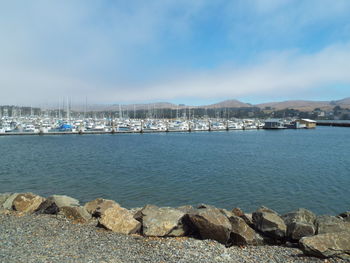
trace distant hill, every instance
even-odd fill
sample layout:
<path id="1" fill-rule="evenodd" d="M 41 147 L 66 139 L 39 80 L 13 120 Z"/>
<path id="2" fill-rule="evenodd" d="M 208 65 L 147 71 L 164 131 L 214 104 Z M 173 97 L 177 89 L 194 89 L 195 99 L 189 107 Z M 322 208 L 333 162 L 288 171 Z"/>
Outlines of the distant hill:
<path id="1" fill-rule="evenodd" d="M 252 105 L 247 103 L 241 102 L 242 101 L 231 99 L 233 100 L 227 100 L 217 103 L 209 105 L 204 106 L 200 106 L 200 107 L 213 108 L 237 108 L 248 107 L 252 107 Z"/>
<path id="2" fill-rule="evenodd" d="M 294 109 L 302 111 L 311 111 L 316 108 L 327 109 L 332 107 L 329 101 L 313 101 L 295 100 L 291 100 L 293 101 L 274 102 L 258 104 L 256 106 L 262 109 L 267 107 L 271 107 L 272 109 L 279 110 L 290 108 L 288 109 Z"/>
<path id="3" fill-rule="evenodd" d="M 340 100 L 334 101 L 335 104 L 345 108 L 350 108 L 350 97 Z"/>
<path id="4" fill-rule="evenodd" d="M 315 108 L 319 108 L 322 110 L 330 110 L 336 106 L 339 106 L 345 108 L 350 108 L 350 98 L 345 98 L 345 99 L 334 101 L 318 101 L 298 100 L 294 100 L 279 102 L 275 102 L 265 103 L 254 105 L 262 109 L 269 107 L 276 110 L 280 110 L 290 108 L 288 109 L 293 109 L 301 111 L 311 111 L 315 109 Z"/>
<path id="5" fill-rule="evenodd" d="M 139 110 L 167 109 L 202 108 L 241 108 L 258 107 L 262 109 L 269 107 L 273 110 L 293 109 L 301 111 L 311 111 L 316 108 L 320 108 L 322 110 L 330 110 L 337 106 L 344 108 L 350 108 L 350 97 L 339 100 L 333 101 L 321 101 L 299 100 L 293 100 L 278 102 L 271 102 L 258 104 L 252 105 L 254 104 L 245 103 L 234 99 L 222 101 L 214 104 L 197 106 L 185 105 L 181 104 L 179 105 L 171 103 L 165 102 L 150 103 L 136 104 L 126 104 L 122 105 L 116 104 L 109 105 L 101 104 L 88 105 L 87 111 L 113 111 L 118 112 L 120 107 L 123 111 L 128 110 L 128 111 Z M 80 111 L 84 111 L 85 107 L 84 105 L 73 105 L 72 110 Z"/>

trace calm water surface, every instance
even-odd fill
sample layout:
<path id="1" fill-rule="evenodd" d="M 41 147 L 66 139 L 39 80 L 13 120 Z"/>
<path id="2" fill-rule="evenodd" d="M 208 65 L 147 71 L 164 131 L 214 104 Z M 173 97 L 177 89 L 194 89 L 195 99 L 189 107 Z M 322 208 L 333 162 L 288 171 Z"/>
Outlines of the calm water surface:
<path id="1" fill-rule="evenodd" d="M 140 207 L 147 203 L 163 206 L 177 206 L 187 204 L 207 203 L 220 207 L 230 209 L 237 206 L 247 211 L 252 211 L 262 204 L 283 213 L 299 207 L 305 207 L 319 214 L 343 212 L 350 209 L 350 128 L 319 127 L 315 130 L 245 131 L 182 133 L 142 134 L 35 136 L 13 136 L 0 137 L 0 192 L 22 192 L 31 191 L 45 196 L 53 194 L 64 194 L 72 196 L 83 202 L 99 197 L 115 200 L 125 207 Z"/>

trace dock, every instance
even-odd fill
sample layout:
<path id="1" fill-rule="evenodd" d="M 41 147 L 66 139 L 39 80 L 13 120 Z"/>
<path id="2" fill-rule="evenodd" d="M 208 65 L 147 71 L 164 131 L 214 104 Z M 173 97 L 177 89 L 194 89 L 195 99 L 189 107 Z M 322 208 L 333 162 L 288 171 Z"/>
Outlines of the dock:
<path id="1" fill-rule="evenodd" d="M 350 120 L 349 122 L 337 121 L 317 121 L 316 125 L 319 126 L 326 126 L 343 127 L 350 127 Z"/>

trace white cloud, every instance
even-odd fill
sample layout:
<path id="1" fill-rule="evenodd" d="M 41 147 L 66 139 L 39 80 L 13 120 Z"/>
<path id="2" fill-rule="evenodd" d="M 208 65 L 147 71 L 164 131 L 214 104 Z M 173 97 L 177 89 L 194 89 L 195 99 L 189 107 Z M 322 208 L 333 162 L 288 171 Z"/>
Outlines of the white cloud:
<path id="1" fill-rule="evenodd" d="M 14 1 L 1 3 L 0 13 L 0 104 L 32 104 L 58 101 L 58 97 L 69 96 L 76 100 L 83 100 L 87 96 L 90 101 L 104 103 L 123 101 L 168 100 L 192 97 L 202 98 L 258 96 L 262 94 L 289 94 L 293 92 L 304 92 L 312 88 L 340 83 L 350 84 L 347 70 L 350 66 L 349 44 L 331 44 L 338 41 L 336 37 L 326 42 L 327 47 L 311 49 L 317 51 L 311 54 L 294 46 L 260 49 L 261 43 L 279 41 L 282 45 L 290 39 L 297 40 L 307 34 L 306 28 L 342 18 L 343 22 L 340 27 L 335 27 L 344 39 L 349 40 L 350 21 L 346 19 L 350 6 L 350 1 L 344 0 L 333 1 L 327 0 L 294 1 L 286 0 L 221 1 L 214 2 L 207 0 L 189 1 L 185 0 L 175 1 L 169 0 L 137 1 L 119 5 L 115 2 L 109 5 L 101 1 L 36 1 Z M 197 39 L 196 29 L 201 29 L 205 34 L 205 29 L 195 23 L 210 22 L 210 14 L 214 14 L 216 20 L 223 31 L 222 39 L 215 39 L 218 43 L 232 36 L 226 47 L 231 45 L 235 53 L 244 52 L 253 54 L 248 66 L 229 57 L 212 63 L 208 57 L 208 64 L 221 65 L 202 71 L 191 64 L 196 58 L 182 54 L 180 65 L 170 60 L 176 56 L 166 56 L 176 50 L 169 49 L 169 46 L 181 49 L 191 45 L 199 45 L 210 38 Z M 147 61 L 153 59 L 152 53 L 158 56 L 159 61 L 154 64 L 155 69 L 149 69 Z M 222 66 L 235 63 L 235 67 Z M 204 61 L 209 54 L 203 53 Z M 222 50 L 214 50 L 218 53 Z"/>
<path id="2" fill-rule="evenodd" d="M 283 96 L 290 93 L 301 94 L 310 89 L 338 84 L 346 84 L 350 86 L 350 77 L 349 73 L 350 63 L 350 43 L 346 44 L 333 45 L 313 54 L 301 54 L 294 51 L 290 52 L 276 53 L 264 56 L 263 61 L 256 65 L 238 69 L 210 71 L 202 72 L 188 76 L 178 76 L 174 79 L 169 79 L 161 84 L 157 84 L 136 95 L 140 99 L 149 96 L 155 96 L 159 99 L 163 98 L 172 99 L 180 98 L 184 96 L 204 98 L 221 97 L 233 98 L 236 97 L 265 95 L 269 94 Z M 129 99 L 127 94 L 126 92 L 124 96 Z"/>

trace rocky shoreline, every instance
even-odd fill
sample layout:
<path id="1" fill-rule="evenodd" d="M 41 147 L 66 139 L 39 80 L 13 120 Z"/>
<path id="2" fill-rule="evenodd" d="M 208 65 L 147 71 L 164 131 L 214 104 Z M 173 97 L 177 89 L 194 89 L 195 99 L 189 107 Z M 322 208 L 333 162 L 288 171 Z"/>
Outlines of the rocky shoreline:
<path id="1" fill-rule="evenodd" d="M 175 208 L 150 205 L 130 210 L 123 208 L 115 201 L 98 198 L 83 205 L 77 200 L 68 196 L 54 195 L 46 198 L 30 193 L 6 193 L 0 195 L 0 262 L 23 262 L 24 257 L 26 262 L 200 262 L 350 262 L 350 211 L 336 216 L 318 216 L 306 209 L 301 209 L 282 215 L 264 206 L 249 214 L 236 207 L 230 211 L 203 204 L 197 207 L 185 206 Z"/>

